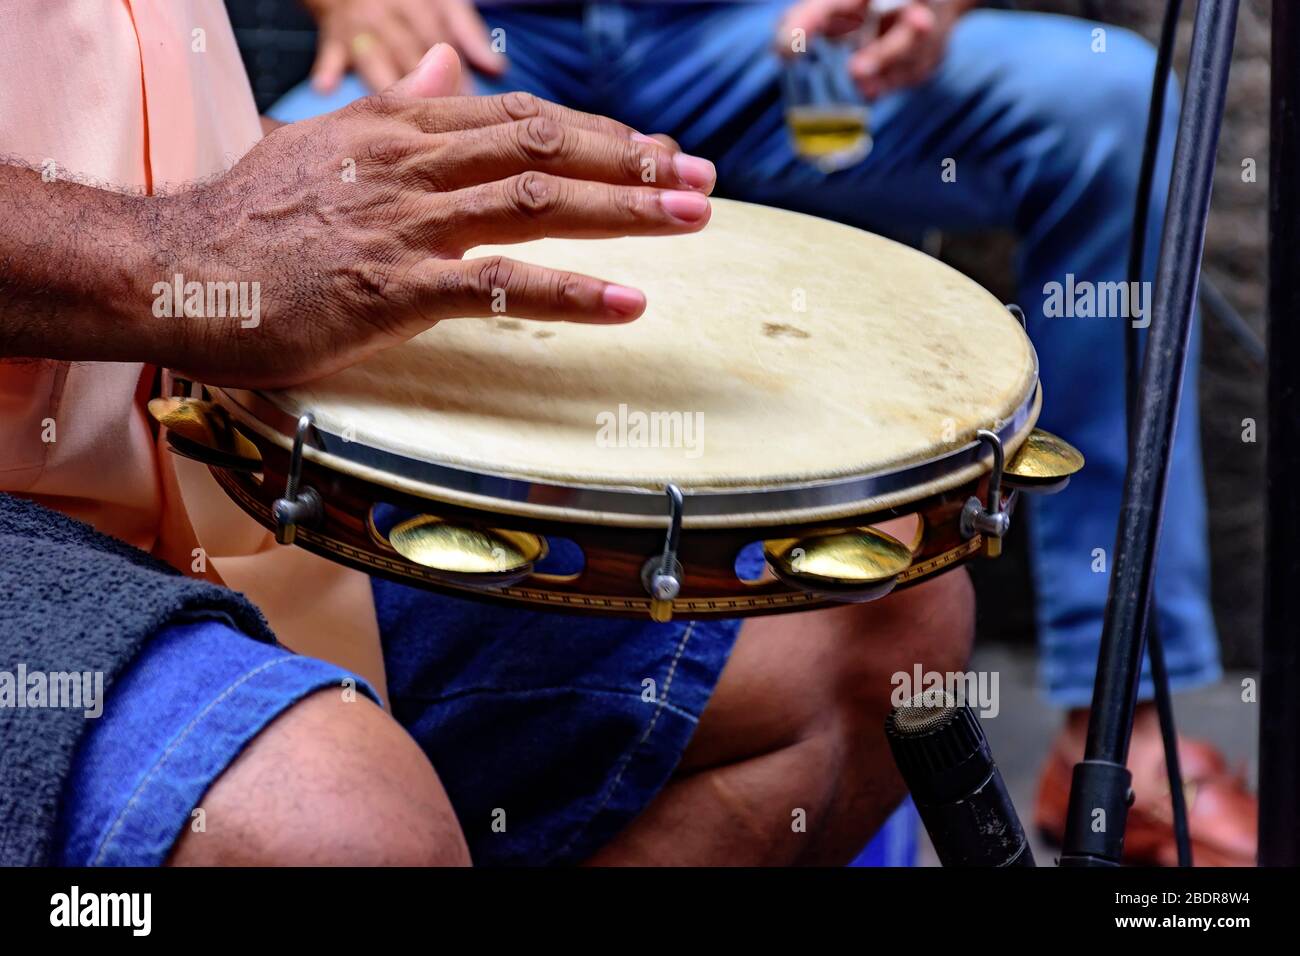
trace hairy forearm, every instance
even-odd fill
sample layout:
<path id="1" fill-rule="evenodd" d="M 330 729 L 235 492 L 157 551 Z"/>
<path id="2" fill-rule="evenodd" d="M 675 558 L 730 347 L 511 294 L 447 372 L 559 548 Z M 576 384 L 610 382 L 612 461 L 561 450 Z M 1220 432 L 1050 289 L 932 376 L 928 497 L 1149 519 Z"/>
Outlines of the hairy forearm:
<path id="1" fill-rule="evenodd" d="M 177 203 L 169 199 L 125 194 L 62 181 L 44 181 L 39 171 L 0 163 L 0 358 L 18 357 L 89 361 L 142 361 L 168 363 L 183 353 L 184 323 L 153 316 L 151 288 L 185 264 L 184 231 L 176 229 Z"/>

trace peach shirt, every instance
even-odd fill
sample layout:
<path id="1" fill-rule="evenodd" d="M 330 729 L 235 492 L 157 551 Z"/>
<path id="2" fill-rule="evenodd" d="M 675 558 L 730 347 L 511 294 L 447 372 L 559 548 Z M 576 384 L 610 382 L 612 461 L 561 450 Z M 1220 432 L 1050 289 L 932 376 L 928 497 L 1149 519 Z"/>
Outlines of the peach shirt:
<path id="1" fill-rule="evenodd" d="M 284 644 L 354 669 L 382 686 L 383 673 L 369 579 L 296 548 L 276 546 L 270 534 L 229 501 L 204 467 L 155 446 L 144 408 L 154 371 L 139 364 L 0 362 L 0 489 L 35 499 L 155 554 L 192 574 L 193 548 L 204 548 L 208 577 L 243 592 L 261 608 Z M 222 0 L 41 0 L 8 5 L 0 35 L 0 155 L 43 168 L 53 161 L 59 178 L 148 193 L 211 176 L 231 167 L 262 137 L 258 114 Z"/>

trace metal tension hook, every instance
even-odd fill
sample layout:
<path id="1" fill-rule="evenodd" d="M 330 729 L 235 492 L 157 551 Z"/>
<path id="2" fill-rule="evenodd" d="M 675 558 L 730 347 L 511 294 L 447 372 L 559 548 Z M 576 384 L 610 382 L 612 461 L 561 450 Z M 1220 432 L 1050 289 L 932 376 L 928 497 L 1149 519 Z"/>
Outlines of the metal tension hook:
<path id="1" fill-rule="evenodd" d="M 658 622 L 668 622 L 672 617 L 672 602 L 680 592 L 683 576 L 683 569 L 677 557 L 680 539 L 684 504 L 683 494 L 677 485 L 670 483 L 664 488 L 669 501 L 670 521 L 662 554 L 647 560 L 643 566 L 641 574 L 643 585 L 651 597 L 650 614 L 652 619 Z"/>
<path id="2" fill-rule="evenodd" d="M 311 526 L 319 521 L 323 513 L 322 501 L 318 493 L 309 486 L 299 487 L 301 473 L 304 441 L 314 422 L 312 414 L 307 411 L 298 420 L 291 455 L 284 496 L 275 500 L 272 509 L 275 526 L 275 537 L 278 543 L 288 545 L 294 542 L 298 525 Z"/>
<path id="3" fill-rule="evenodd" d="M 977 431 L 977 438 L 991 446 L 993 454 L 993 465 L 989 479 L 987 508 L 976 496 L 970 497 L 963 507 L 960 520 L 960 532 L 967 540 L 979 533 L 985 539 L 985 552 L 988 557 L 998 557 L 1001 551 L 1001 540 L 1010 528 L 1010 515 L 1002 510 L 1002 485 L 1004 466 L 1004 453 L 1001 441 L 997 434 L 987 429 Z"/>

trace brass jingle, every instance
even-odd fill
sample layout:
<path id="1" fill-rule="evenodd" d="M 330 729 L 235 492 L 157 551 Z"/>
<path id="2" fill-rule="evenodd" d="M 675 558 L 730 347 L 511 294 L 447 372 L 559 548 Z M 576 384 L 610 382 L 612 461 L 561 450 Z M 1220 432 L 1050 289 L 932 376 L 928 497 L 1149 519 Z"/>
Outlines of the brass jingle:
<path id="1" fill-rule="evenodd" d="M 1004 479 L 1008 484 L 1027 487 L 1055 485 L 1063 482 L 1084 467 L 1085 461 L 1084 456 L 1070 444 L 1052 433 L 1035 428 L 1014 456 L 1005 466 Z"/>
<path id="2" fill-rule="evenodd" d="M 499 529 L 475 528 L 452 524 L 433 515 L 421 515 L 399 523 L 389 531 L 388 539 L 393 549 L 412 562 L 440 573 L 449 579 L 482 586 L 503 586 L 528 575 L 535 562 L 545 556 L 547 549 L 546 539 L 533 534 Z"/>
<path id="3" fill-rule="evenodd" d="M 156 397 L 149 401 L 147 407 L 152 417 L 167 430 L 167 441 L 180 453 L 208 464 L 248 471 L 261 471 L 262 459 L 259 449 L 233 425 L 225 408 L 210 401 L 177 397 Z"/>
<path id="4" fill-rule="evenodd" d="M 913 552 L 910 547 L 892 536 L 873 528 L 867 527 L 817 533 L 804 538 L 771 540 L 764 543 L 765 555 L 775 574 L 789 583 L 825 591 L 873 591 L 876 586 L 892 582 L 912 564 Z"/>

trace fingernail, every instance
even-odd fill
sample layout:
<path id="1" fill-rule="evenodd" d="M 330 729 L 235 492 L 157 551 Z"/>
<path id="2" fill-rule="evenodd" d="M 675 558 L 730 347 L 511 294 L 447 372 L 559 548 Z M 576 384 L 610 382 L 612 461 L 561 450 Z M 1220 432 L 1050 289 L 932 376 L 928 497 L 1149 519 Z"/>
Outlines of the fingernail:
<path id="1" fill-rule="evenodd" d="M 605 287 L 603 294 L 603 301 L 606 308 L 617 315 L 628 317 L 638 315 L 644 308 L 646 303 L 644 295 L 639 290 L 625 286 L 610 284 Z"/>
<path id="2" fill-rule="evenodd" d="M 709 199 L 699 192 L 676 191 L 666 190 L 660 193 L 660 199 L 663 207 L 672 217 L 685 222 L 693 223 L 703 219 L 709 209 Z"/>
<path id="3" fill-rule="evenodd" d="M 714 185 L 716 178 L 716 171 L 713 163 L 703 158 L 683 153 L 676 153 L 673 158 L 673 167 L 679 178 L 692 187 L 701 190 L 707 190 Z"/>
<path id="4" fill-rule="evenodd" d="M 423 66 L 429 62 L 438 50 L 447 44 L 442 42 L 438 42 L 428 49 L 422 58 L 418 66 Z"/>

